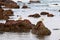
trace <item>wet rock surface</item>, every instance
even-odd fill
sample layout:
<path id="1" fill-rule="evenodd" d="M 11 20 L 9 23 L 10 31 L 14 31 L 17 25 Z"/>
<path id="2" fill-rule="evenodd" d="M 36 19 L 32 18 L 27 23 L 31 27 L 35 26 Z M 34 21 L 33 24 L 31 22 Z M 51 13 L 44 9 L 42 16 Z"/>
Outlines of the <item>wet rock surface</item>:
<path id="1" fill-rule="evenodd" d="M 32 29 L 32 33 L 37 35 L 40 36 L 50 35 L 51 33 L 51 31 L 47 28 L 45 26 L 42 21 L 38 21 L 40 22 L 37 22 L 36 26 Z"/>
<path id="2" fill-rule="evenodd" d="M 30 17 L 39 18 L 41 16 L 38 14 L 35 14 L 27 16 Z"/>

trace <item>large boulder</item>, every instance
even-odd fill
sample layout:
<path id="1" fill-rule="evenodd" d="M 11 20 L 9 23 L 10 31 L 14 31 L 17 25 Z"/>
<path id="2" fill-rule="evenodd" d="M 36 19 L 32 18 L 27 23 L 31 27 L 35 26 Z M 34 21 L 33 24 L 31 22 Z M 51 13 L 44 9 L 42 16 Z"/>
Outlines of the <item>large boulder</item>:
<path id="1" fill-rule="evenodd" d="M 42 21 L 38 21 L 40 22 L 37 22 L 36 26 L 32 29 L 32 33 L 37 35 L 42 36 L 50 35 L 51 33 L 51 31 L 47 28 L 45 26 Z"/>
<path id="2" fill-rule="evenodd" d="M 27 16 L 30 17 L 39 18 L 40 16 L 40 15 L 36 13 L 36 14 L 31 15 Z"/>
<path id="3" fill-rule="evenodd" d="M 30 32 L 30 29 L 32 29 L 33 25 L 29 20 L 26 19 L 22 21 L 20 20 L 18 23 L 19 28 L 20 26 L 21 32 Z"/>

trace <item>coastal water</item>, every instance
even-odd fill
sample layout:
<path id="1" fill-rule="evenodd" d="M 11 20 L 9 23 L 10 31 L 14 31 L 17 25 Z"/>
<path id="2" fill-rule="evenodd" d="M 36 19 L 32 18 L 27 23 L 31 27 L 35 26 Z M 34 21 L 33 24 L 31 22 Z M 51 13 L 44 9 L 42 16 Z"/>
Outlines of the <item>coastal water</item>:
<path id="1" fill-rule="evenodd" d="M 41 3 L 34 3 L 34 4 L 32 3 L 32 4 L 28 4 L 26 3 L 27 6 L 31 8 L 27 8 L 27 9 L 22 9 L 22 5 L 23 5 L 23 3 L 17 2 L 17 3 L 20 7 L 19 9 L 12 9 L 13 11 L 15 16 L 12 16 L 10 17 L 11 19 L 8 20 L 13 20 L 14 19 L 14 20 L 18 20 L 19 19 L 19 17 L 22 17 L 22 21 L 23 19 L 27 19 L 31 21 L 31 23 L 36 24 L 37 22 L 41 20 L 44 19 L 43 22 L 45 26 L 46 26 L 48 29 L 51 30 L 51 35 L 48 36 L 44 36 L 44 37 L 38 37 L 30 32 L 29 33 L 8 33 L 7 32 L 1 35 L 0 35 L 0 40 L 60 40 L 60 12 L 58 10 L 60 10 L 60 1 L 59 0 L 56 1 L 56 0 L 55 1 L 50 0 L 49 2 L 47 2 L 48 0 L 46 1 L 46 0 L 43 0 Z M 50 14 L 54 14 L 55 16 L 53 17 L 42 16 L 40 18 L 31 18 L 31 17 L 28 17 L 28 15 L 37 13 L 39 14 L 44 11 L 44 12 L 49 12 Z M 56 4 L 57 3 L 58 5 L 52 5 L 52 4 Z M 57 30 L 54 30 L 54 29 L 57 29 Z M 46 1 L 45 3 L 44 1 Z M 0 22 L 2 23 L 1 21 Z M 17 16 L 19 16 L 17 17 Z M 5 21 L 4 22 L 5 23 Z M 51 1 L 51 2 L 50 1 Z M 4 8 L 5 9 L 5 8 Z"/>

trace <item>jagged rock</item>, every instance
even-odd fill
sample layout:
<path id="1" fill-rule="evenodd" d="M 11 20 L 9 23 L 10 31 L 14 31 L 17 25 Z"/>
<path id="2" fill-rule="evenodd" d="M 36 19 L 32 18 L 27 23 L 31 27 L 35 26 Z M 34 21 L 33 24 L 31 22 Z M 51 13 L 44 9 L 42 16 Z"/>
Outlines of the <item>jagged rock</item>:
<path id="1" fill-rule="evenodd" d="M 44 15 L 48 15 L 50 13 L 46 12 L 42 12 L 39 14 Z"/>
<path id="2" fill-rule="evenodd" d="M 46 28 L 42 22 L 43 21 L 38 21 L 40 22 L 37 22 L 36 26 L 32 29 L 32 33 L 37 35 L 40 36 L 44 36 L 52 34 L 51 33 L 51 31 L 47 28 Z"/>
<path id="3" fill-rule="evenodd" d="M 47 17 L 54 17 L 54 15 L 52 14 L 48 14 Z"/>
<path id="4" fill-rule="evenodd" d="M 38 14 L 35 14 L 27 16 L 30 17 L 39 18 L 41 16 Z"/>
<path id="5" fill-rule="evenodd" d="M 3 13 L 3 15 L 8 16 L 12 16 L 13 15 L 13 11 L 11 10 L 4 10 Z"/>

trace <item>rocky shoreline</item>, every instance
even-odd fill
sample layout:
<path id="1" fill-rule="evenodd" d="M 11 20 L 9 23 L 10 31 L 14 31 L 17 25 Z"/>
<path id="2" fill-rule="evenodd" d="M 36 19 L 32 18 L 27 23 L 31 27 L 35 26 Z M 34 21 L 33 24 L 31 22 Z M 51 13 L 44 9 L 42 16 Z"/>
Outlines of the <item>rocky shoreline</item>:
<path id="1" fill-rule="evenodd" d="M 31 23 L 28 19 L 20 20 L 15 20 L 17 21 L 13 20 L 8 20 L 9 18 L 9 16 L 13 16 L 13 11 L 11 10 L 6 10 L 2 9 L 1 5 L 2 6 L 5 6 L 5 8 L 19 8 L 19 4 L 18 6 L 17 3 L 16 3 L 11 0 L 10 1 L 8 0 L 4 1 L 6 0 L 0 0 L 0 20 L 6 20 L 6 21 L 5 25 L 4 23 L 0 23 L 0 33 L 9 32 L 30 32 L 31 29 L 32 31 L 32 33 L 37 35 L 41 35 L 45 36 L 46 35 L 50 35 L 51 33 L 51 31 L 47 28 L 45 26 L 42 22 L 42 21 L 37 22 L 37 24 L 36 25 Z M 29 17 L 39 18 L 41 16 L 38 14 L 32 14 L 34 15 L 29 15 Z M 22 8 L 28 8 L 28 7 L 24 5 Z M 41 15 L 49 14 L 45 12 L 45 13 L 42 14 L 41 12 Z M 47 16 L 50 16 L 48 17 L 55 16 L 51 14 Z"/>

